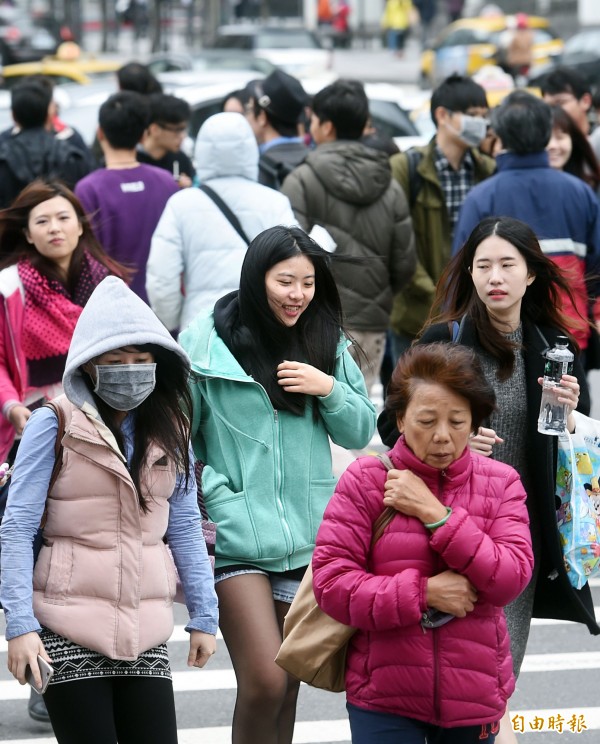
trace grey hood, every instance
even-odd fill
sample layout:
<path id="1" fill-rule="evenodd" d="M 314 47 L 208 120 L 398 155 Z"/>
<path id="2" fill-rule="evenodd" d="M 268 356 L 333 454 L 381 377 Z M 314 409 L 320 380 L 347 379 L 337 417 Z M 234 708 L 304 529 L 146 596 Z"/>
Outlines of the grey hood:
<path id="1" fill-rule="evenodd" d="M 88 402 L 95 408 L 91 394 L 83 378 L 80 367 L 92 359 L 108 351 L 126 346 L 137 346 L 151 343 L 162 347 L 178 355 L 190 369 L 190 361 L 185 351 L 176 342 L 148 305 L 129 289 L 121 279 L 112 276 L 104 279 L 96 288 L 90 297 L 79 318 L 74 331 L 67 358 L 63 381 L 64 392 L 69 401 L 81 408 Z"/>
<path id="2" fill-rule="evenodd" d="M 212 116 L 204 122 L 198 133 L 195 148 L 195 159 L 198 177 L 203 182 L 215 178 L 235 176 L 246 178 L 257 182 L 258 173 L 259 149 L 252 129 L 244 116 L 238 113 L 224 112 Z"/>

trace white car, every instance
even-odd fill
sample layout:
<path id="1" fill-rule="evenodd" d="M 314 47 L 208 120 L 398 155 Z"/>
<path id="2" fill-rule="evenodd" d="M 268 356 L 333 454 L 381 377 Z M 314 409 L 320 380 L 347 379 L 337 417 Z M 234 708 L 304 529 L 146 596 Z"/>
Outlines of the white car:
<path id="1" fill-rule="evenodd" d="M 180 97 L 188 102 L 192 111 L 188 136 L 183 149 L 189 154 L 193 151 L 193 142 L 201 126 L 207 118 L 221 111 L 224 98 L 235 89 L 243 88 L 250 80 L 264 77 L 255 71 L 240 71 L 206 72 L 172 72 L 160 74 L 159 78 L 166 92 Z M 420 132 L 411 119 L 410 112 L 416 109 L 428 95 L 414 86 L 400 86 L 389 84 L 365 84 L 365 90 L 369 100 L 372 123 L 381 134 L 393 138 L 399 148 L 403 151 L 414 145 L 425 144 L 430 137 Z M 94 140 L 98 124 L 98 110 L 107 97 L 117 90 L 115 80 L 104 80 L 89 85 L 67 84 L 55 87 L 55 96 L 59 105 L 61 119 L 79 131 L 86 143 L 91 144 Z M 302 79 L 302 84 L 309 95 L 313 95 L 332 81 L 328 74 L 317 78 Z M 10 99 L 8 93 L 5 102 L 0 101 L 0 131 L 11 126 Z"/>
<path id="2" fill-rule="evenodd" d="M 324 47 L 318 36 L 314 32 L 299 26 L 282 26 L 233 24 L 219 27 L 214 45 L 216 49 L 243 50 L 250 52 L 255 56 L 263 58 L 292 75 L 301 78 L 309 77 L 331 71 L 333 67 L 333 51 Z"/>

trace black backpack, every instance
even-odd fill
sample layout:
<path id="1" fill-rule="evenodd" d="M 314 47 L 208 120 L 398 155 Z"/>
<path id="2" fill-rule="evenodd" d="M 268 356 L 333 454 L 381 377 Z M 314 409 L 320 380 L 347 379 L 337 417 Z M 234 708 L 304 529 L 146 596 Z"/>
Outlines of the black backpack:
<path id="1" fill-rule="evenodd" d="M 279 191 L 286 177 L 301 164 L 302 160 L 295 162 L 289 162 L 276 160 L 271 157 L 267 152 L 260 156 L 259 165 L 259 170 L 268 176 L 271 181 L 269 186 Z"/>

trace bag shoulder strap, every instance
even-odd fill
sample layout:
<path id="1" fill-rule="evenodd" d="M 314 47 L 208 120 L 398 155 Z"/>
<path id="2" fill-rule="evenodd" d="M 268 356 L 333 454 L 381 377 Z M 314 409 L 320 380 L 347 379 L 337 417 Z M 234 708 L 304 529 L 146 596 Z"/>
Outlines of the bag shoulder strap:
<path id="1" fill-rule="evenodd" d="M 419 192 L 421 190 L 423 179 L 421 175 L 418 171 L 418 166 L 423 156 L 422 152 L 416 148 L 413 147 L 408 149 L 405 153 L 407 159 L 408 167 L 409 195 L 409 205 L 412 210 Z"/>
<path id="2" fill-rule="evenodd" d="M 205 184 L 201 184 L 198 188 L 202 191 L 213 201 L 242 239 L 247 245 L 251 242 L 243 229 L 240 222 L 237 217 L 225 202 L 212 188 Z"/>
<path id="3" fill-rule="evenodd" d="M 57 417 L 58 423 L 57 435 L 55 442 L 55 460 L 48 488 L 48 494 L 51 491 L 59 475 L 62 465 L 63 446 L 62 441 L 65 434 L 65 417 L 61 406 L 51 401 L 47 401 L 44 406 L 52 409 Z M 47 518 L 47 507 L 46 505 L 40 524 L 40 529 L 44 528 Z"/>
<path id="4" fill-rule="evenodd" d="M 385 529 L 391 522 L 398 512 L 392 507 L 386 507 L 376 520 L 373 526 L 373 531 L 371 545 L 371 549 L 382 535 Z M 384 453 L 376 454 L 377 459 L 379 459 L 388 471 L 394 468 L 394 466 L 389 456 Z"/>
<path id="5" fill-rule="evenodd" d="M 457 321 L 449 321 L 448 325 L 451 335 L 452 342 L 459 344 L 461 343 L 463 333 L 466 320 L 466 314 L 461 318 L 460 323 Z"/>
<path id="6" fill-rule="evenodd" d="M 547 351 L 548 351 L 552 348 L 551 347 L 546 338 L 539 327 L 538 328 L 537 323 L 534 327 L 544 347 L 544 350 L 542 351 L 542 355 L 545 355 Z"/>

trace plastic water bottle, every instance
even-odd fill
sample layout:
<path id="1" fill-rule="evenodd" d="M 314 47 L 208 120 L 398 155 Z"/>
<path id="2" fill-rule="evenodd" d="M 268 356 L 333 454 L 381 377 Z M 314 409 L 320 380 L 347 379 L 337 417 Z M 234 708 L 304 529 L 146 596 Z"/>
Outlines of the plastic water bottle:
<path id="1" fill-rule="evenodd" d="M 557 399 L 561 394 L 560 380 L 563 374 L 572 374 L 574 355 L 568 348 L 568 337 L 558 335 L 554 348 L 547 352 L 544 370 L 542 396 L 538 424 L 538 431 L 544 434 L 557 436 L 566 432 L 567 416 L 567 409 L 566 404 L 559 403 Z"/>

